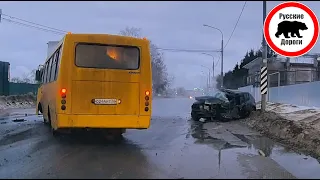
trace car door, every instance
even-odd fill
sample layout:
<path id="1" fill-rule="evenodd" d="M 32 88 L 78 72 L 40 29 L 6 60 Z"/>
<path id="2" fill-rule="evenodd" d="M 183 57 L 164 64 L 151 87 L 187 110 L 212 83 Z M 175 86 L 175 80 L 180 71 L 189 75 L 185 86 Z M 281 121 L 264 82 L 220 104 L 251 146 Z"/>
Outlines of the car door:
<path id="1" fill-rule="evenodd" d="M 252 104 L 251 100 L 250 95 L 249 93 L 245 93 L 244 95 L 245 101 L 244 105 L 245 103 L 245 110 L 248 111 L 252 111 Z"/>
<path id="2" fill-rule="evenodd" d="M 239 103 L 240 111 L 243 111 L 247 109 L 246 102 L 245 94 L 241 94 L 239 95 L 240 101 L 240 105 Z"/>

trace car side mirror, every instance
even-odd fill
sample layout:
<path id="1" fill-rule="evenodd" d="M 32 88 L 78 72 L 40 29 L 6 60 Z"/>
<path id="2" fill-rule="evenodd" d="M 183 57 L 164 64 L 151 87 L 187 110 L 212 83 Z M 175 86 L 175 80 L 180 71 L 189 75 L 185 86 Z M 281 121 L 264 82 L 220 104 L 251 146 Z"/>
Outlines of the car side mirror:
<path id="1" fill-rule="evenodd" d="M 39 82 L 41 82 L 42 78 L 41 77 L 41 71 L 40 70 L 36 70 L 35 80 Z"/>

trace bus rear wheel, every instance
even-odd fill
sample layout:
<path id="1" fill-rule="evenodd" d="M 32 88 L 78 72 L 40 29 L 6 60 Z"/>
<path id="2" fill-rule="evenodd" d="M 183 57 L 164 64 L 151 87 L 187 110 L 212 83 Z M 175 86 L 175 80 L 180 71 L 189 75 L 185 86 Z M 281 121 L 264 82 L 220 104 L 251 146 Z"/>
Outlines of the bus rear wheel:
<path id="1" fill-rule="evenodd" d="M 50 126 L 52 135 L 56 137 L 60 135 L 60 132 L 59 131 L 54 129 L 52 126 L 51 117 L 50 113 L 50 109 L 48 107 L 48 123 Z"/>
<path id="2" fill-rule="evenodd" d="M 43 118 L 43 123 L 47 125 L 49 124 L 49 121 L 45 119 L 45 116 L 43 115 L 43 111 L 41 103 L 39 103 L 38 106 L 38 111 L 42 114 Z"/>

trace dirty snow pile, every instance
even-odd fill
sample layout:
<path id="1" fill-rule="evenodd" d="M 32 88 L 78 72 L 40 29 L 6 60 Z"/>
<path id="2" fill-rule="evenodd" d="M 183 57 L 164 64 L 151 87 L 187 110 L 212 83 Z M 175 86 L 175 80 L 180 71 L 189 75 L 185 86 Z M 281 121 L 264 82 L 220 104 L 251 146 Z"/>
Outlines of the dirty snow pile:
<path id="1" fill-rule="evenodd" d="M 289 104 L 275 103 L 268 102 L 266 107 L 266 111 L 277 113 L 277 114 L 286 119 L 296 121 L 302 121 L 308 123 L 317 123 L 319 120 L 320 122 L 320 117 L 318 117 L 320 114 L 320 108 L 312 107 L 301 106 L 297 106 Z M 261 109 L 261 103 L 257 104 L 257 109 Z"/>
<path id="2" fill-rule="evenodd" d="M 0 110 L 12 108 L 21 108 L 34 107 L 36 102 L 36 96 L 32 94 L 27 94 L 25 95 L 18 95 L 4 96 L 0 96 Z"/>
<path id="3" fill-rule="evenodd" d="M 320 156 L 320 108 L 310 107 L 297 106 L 288 104 L 276 103 L 272 103 L 268 102 L 266 108 L 266 112 L 262 114 L 259 110 L 255 112 L 248 118 L 245 121 L 249 126 L 258 130 L 265 134 L 266 134 L 273 138 L 290 145 L 295 148 L 306 151 L 313 155 Z M 257 103 L 257 109 L 260 109 L 261 104 Z"/>

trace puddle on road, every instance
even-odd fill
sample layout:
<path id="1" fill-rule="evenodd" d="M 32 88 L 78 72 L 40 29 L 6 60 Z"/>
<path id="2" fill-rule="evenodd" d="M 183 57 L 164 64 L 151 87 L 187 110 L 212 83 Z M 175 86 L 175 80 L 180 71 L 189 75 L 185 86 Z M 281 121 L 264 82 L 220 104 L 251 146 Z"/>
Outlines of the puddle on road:
<path id="1" fill-rule="evenodd" d="M 29 122 L 42 116 L 39 115 L 38 117 L 34 112 L 33 114 L 34 109 L 8 109 L 0 113 L 0 124 L 15 123 L 20 123 L 24 122 L 29 121 Z"/>
<path id="2" fill-rule="evenodd" d="M 28 109 L 9 109 L 1 110 L 0 113 L 0 121 L 6 120 L 10 118 L 20 118 L 30 116 L 35 116 L 35 109 L 31 108 L 26 108 Z"/>
<path id="3" fill-rule="evenodd" d="M 190 127 L 186 137 L 190 139 L 191 136 L 195 144 L 201 144 L 206 145 L 218 151 L 218 157 L 219 169 L 223 161 L 227 164 L 235 161 L 230 159 L 238 159 L 237 161 L 241 164 L 240 160 L 244 162 L 251 161 L 252 156 L 260 156 L 263 158 L 271 159 L 284 168 L 293 175 L 299 178 L 320 178 L 320 165 L 317 159 L 295 152 L 272 140 L 257 133 L 252 133 L 252 131 L 248 129 L 248 134 L 245 130 L 243 134 L 236 130 L 241 127 L 240 123 L 229 123 L 229 125 L 238 124 L 239 127 L 228 128 L 228 123 L 224 124 L 217 122 L 196 122 L 192 120 L 189 120 Z M 242 160 L 239 158 L 241 153 Z M 213 127 L 210 130 L 209 127 Z"/>
<path id="4" fill-rule="evenodd" d="M 22 119 L 19 119 L 17 118 L 11 121 L 16 122 L 23 122 L 27 120 L 20 118 Z"/>

